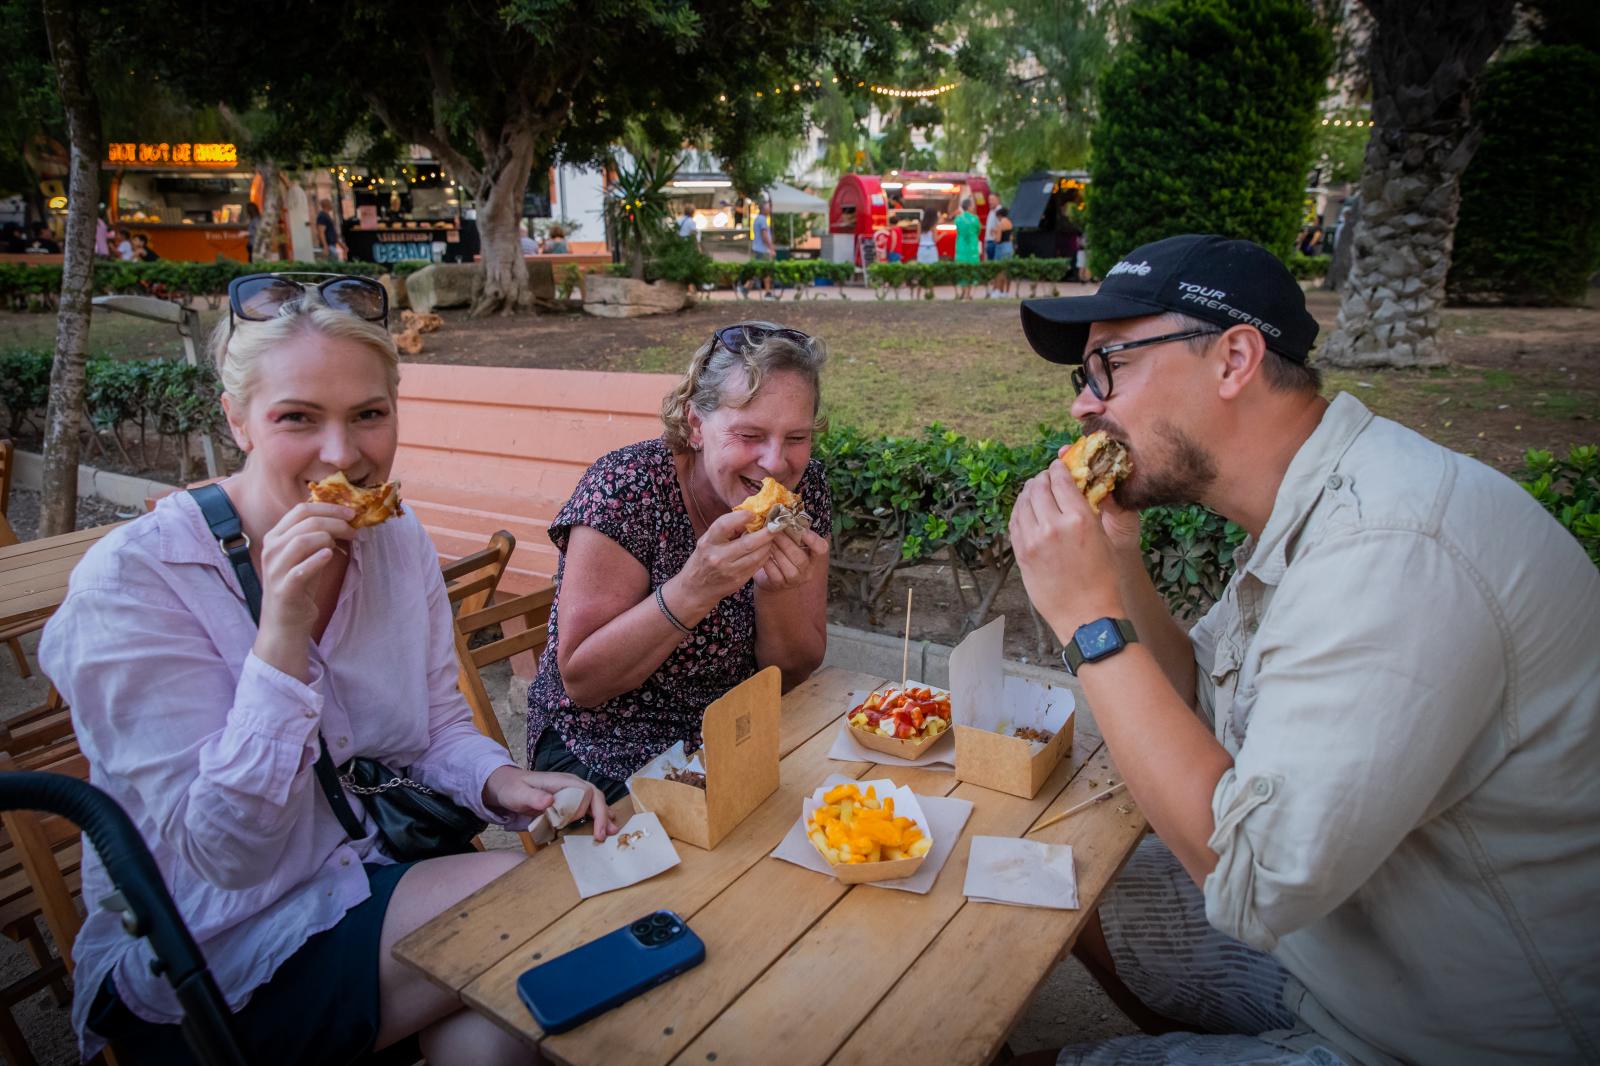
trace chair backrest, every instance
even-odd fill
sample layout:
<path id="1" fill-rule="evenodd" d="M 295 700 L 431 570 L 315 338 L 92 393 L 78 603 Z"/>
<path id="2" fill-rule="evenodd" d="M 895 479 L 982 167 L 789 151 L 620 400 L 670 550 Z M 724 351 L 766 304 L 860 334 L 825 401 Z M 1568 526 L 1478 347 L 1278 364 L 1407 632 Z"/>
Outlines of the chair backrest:
<path id="1" fill-rule="evenodd" d="M 473 612 L 464 611 L 456 617 L 456 645 L 459 667 L 458 685 L 472 712 L 475 724 L 480 731 L 505 746 L 506 740 L 489 693 L 481 675 L 482 668 L 526 652 L 537 654 L 546 643 L 553 589 L 546 588 L 508 599 Z M 501 636 L 475 648 L 470 645 L 475 636 L 496 625 L 500 626 Z M 536 848 L 531 836 L 523 831 L 520 836 L 525 850 L 531 854 Z"/>
<path id="2" fill-rule="evenodd" d="M 43 917 L 69 973 L 72 967 L 72 946 L 84 920 L 74 897 L 80 893 L 81 840 L 78 828 L 66 819 L 34 811 L 10 810 L 0 813 L 7 838 L 0 850 L 0 927 L 9 928 L 36 915 Z M 85 781 L 88 777 L 88 765 L 67 722 L 64 733 L 59 727 L 34 730 L 28 736 L 7 733 L 4 740 L 13 747 L 0 752 L 0 771 L 33 770 L 65 774 Z M 55 725 L 69 713 L 64 709 L 48 717 Z"/>
<path id="3" fill-rule="evenodd" d="M 487 547 L 443 566 L 443 574 L 451 604 L 458 614 L 470 614 L 483 608 L 492 600 L 506 569 L 516 545 L 515 537 L 501 529 L 491 536 Z"/>

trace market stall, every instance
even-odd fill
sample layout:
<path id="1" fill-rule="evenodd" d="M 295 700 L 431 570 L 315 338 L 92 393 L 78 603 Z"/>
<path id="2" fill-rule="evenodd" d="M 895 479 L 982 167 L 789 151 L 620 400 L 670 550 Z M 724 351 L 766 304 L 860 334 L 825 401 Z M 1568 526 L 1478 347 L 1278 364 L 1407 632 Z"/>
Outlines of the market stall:
<path id="1" fill-rule="evenodd" d="M 1071 238 L 1081 234 L 1083 225 L 1084 195 L 1089 176 L 1083 171 L 1037 171 L 1021 179 L 1011 207 L 1011 217 L 1015 230 L 1014 243 L 1018 257 L 1066 258 L 1076 249 Z"/>
<path id="2" fill-rule="evenodd" d="M 470 263 L 479 252 L 480 244 L 475 221 L 463 214 L 457 185 L 436 162 L 417 161 L 399 166 L 389 173 L 354 173 L 348 165 L 337 169 L 334 178 L 350 192 L 341 202 L 354 204 L 354 218 L 345 218 L 340 232 L 352 260 L 383 263 L 417 260 Z"/>
<path id="3" fill-rule="evenodd" d="M 236 146 L 230 143 L 167 142 L 109 142 L 104 168 L 109 174 L 107 199 L 109 223 L 130 233 L 145 235 L 150 249 L 160 258 L 205 263 L 219 257 L 248 261 L 246 203 L 262 204 L 262 178 L 239 158 Z"/>
<path id="4" fill-rule="evenodd" d="M 888 175 L 845 174 L 835 188 L 829 208 L 829 245 L 824 256 L 837 261 L 860 261 L 860 241 L 870 239 L 880 262 L 896 255 L 910 260 L 915 254 L 926 218 L 934 219 L 936 245 L 940 259 L 954 259 L 956 230 L 952 221 L 959 212 L 962 199 L 970 198 L 981 223 L 986 223 L 991 204 L 990 186 L 984 176 L 962 172 L 891 171 Z"/>

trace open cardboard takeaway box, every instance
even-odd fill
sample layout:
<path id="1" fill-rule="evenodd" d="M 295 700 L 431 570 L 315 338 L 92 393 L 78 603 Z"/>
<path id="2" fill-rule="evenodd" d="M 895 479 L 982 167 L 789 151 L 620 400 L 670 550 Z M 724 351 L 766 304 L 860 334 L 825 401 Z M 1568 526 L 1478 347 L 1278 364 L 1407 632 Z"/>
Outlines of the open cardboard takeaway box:
<path id="1" fill-rule="evenodd" d="M 776 666 L 766 668 L 732 689 L 707 707 L 702 724 L 703 748 L 689 759 L 680 741 L 636 772 L 627 783 L 637 808 L 655 813 L 670 836 L 709 851 L 779 787 L 779 726 L 781 674 Z M 665 778 L 669 771 L 692 769 L 705 774 L 705 788 Z"/>
<path id="2" fill-rule="evenodd" d="M 1070 689 L 1005 675 L 1003 664 L 1004 616 L 969 635 L 952 653 L 949 664 L 956 750 L 955 772 L 958 779 L 1024 798 L 1034 797 L 1073 745 L 1075 697 Z M 1020 726 L 1050 733 L 1049 741 L 1026 740 L 1013 735 Z"/>
<path id="3" fill-rule="evenodd" d="M 851 713 L 872 693 L 851 692 L 851 704 L 844 716 L 844 727 L 849 730 L 849 736 L 861 746 L 873 751 L 898 757 L 907 760 L 915 760 L 930 748 L 944 740 L 949 733 L 949 728 L 934 735 L 911 739 L 900 739 L 884 735 L 873 730 L 853 726 L 850 722 Z M 950 691 L 915 681 L 908 681 L 904 688 L 909 689 L 928 689 L 936 696 L 950 696 Z M 872 691 L 887 692 L 901 691 L 899 683 L 890 683 Z"/>

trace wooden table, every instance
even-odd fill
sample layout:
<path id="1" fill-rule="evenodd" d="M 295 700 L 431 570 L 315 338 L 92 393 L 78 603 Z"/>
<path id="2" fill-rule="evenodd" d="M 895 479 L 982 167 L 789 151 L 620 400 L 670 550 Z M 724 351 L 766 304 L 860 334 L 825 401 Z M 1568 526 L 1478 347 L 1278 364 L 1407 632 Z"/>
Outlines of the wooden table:
<path id="1" fill-rule="evenodd" d="M 89 529 L 20 543 L 0 548 L 0 631 L 7 631 L 31 621 L 43 621 L 58 608 L 65 598 L 71 571 L 95 543 L 121 523 L 115 523 Z"/>
<path id="2" fill-rule="evenodd" d="M 1082 910 L 1062 911 L 969 903 L 962 894 L 968 850 L 973 835 L 1020 835 L 1040 820 L 1094 794 L 1115 774 L 1100 738 L 1079 722 L 1073 751 L 1032 801 L 958 782 L 952 773 L 827 759 L 849 691 L 875 688 L 882 679 L 829 667 L 783 698 L 780 789 L 711 852 L 675 841 L 681 865 L 642 883 L 581 902 L 558 846 L 544 850 L 398 943 L 394 955 L 557 1061 L 569 1063 L 865 1063 L 989 1063 L 1053 967 L 1063 958 L 1147 826 L 1127 795 L 1100 803 L 1036 835 L 1033 839 L 1073 845 Z M 886 775 L 924 795 L 954 795 L 976 804 L 961 839 L 928 895 L 847 885 L 769 856 L 800 813 L 801 802 L 830 772 L 862 778 Z M 693 970 L 570 1032 L 546 1037 L 518 998 L 514 982 L 523 971 L 660 907 L 679 912 L 706 943 L 707 960 Z"/>

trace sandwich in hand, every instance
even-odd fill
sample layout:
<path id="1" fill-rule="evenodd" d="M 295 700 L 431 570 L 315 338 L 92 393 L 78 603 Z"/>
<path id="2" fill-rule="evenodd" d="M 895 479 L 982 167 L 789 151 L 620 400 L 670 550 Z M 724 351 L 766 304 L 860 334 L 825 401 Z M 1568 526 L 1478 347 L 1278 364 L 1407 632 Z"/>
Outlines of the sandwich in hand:
<path id="1" fill-rule="evenodd" d="M 377 487 L 365 488 L 352 484 L 341 470 L 318 482 L 309 482 L 310 501 L 348 507 L 357 512 L 349 524 L 358 529 L 378 525 L 392 517 L 403 514 L 399 494 L 400 482 L 386 482 Z"/>
<path id="2" fill-rule="evenodd" d="M 765 476 L 759 492 L 742 501 L 733 509 L 750 512 L 750 517 L 746 523 L 746 532 L 755 533 L 764 528 L 784 529 L 797 543 L 803 541 L 803 533 L 811 528 L 811 517 L 804 511 L 800 497 L 773 478 Z"/>
<path id="3" fill-rule="evenodd" d="M 1084 494 L 1093 512 L 1098 514 L 1100 501 L 1112 492 L 1118 484 L 1132 473 L 1132 463 L 1124 446 L 1103 431 L 1097 431 L 1080 438 L 1062 451 L 1059 459 L 1067 468 L 1077 486 Z"/>

